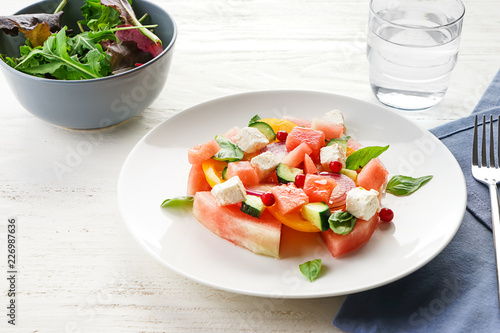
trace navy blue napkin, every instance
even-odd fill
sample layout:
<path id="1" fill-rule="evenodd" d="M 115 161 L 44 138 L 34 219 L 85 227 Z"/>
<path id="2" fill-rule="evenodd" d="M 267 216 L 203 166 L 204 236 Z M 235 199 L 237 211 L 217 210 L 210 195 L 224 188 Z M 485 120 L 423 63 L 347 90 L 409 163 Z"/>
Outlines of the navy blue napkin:
<path id="1" fill-rule="evenodd" d="M 499 71 L 471 115 L 435 128 L 431 132 L 443 142 L 455 156 L 464 173 L 467 186 L 467 207 L 463 221 L 457 233 L 450 243 L 436 258 L 420 269 L 406 277 L 387 285 L 371 290 L 347 296 L 333 323 L 336 327 L 349 332 L 500 332 L 500 315 L 496 277 L 495 259 L 491 225 L 491 216 L 489 192 L 487 187 L 473 179 L 471 171 L 472 129 L 475 115 L 493 115 L 494 119 L 500 115 L 500 71 Z"/>

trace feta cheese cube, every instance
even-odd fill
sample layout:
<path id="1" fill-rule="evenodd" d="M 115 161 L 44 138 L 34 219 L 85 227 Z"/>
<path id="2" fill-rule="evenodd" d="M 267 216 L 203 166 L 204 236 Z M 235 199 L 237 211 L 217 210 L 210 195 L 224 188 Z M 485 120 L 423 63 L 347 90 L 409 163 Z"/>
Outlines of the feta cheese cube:
<path id="1" fill-rule="evenodd" d="M 350 213 L 354 216 L 361 219 L 368 220 L 379 210 L 379 201 L 378 197 L 379 193 L 375 190 L 372 189 L 369 191 L 360 187 L 357 187 L 347 192 L 346 203 L 346 211 Z"/>
<path id="2" fill-rule="evenodd" d="M 239 147 L 246 153 L 253 153 L 261 149 L 266 146 L 269 142 L 265 135 L 260 132 L 257 128 L 251 127 L 244 127 L 238 132 L 234 139 L 235 144 Z"/>
<path id="3" fill-rule="evenodd" d="M 264 179 L 271 175 L 279 164 L 279 159 L 271 152 L 268 151 L 258 155 L 251 159 L 251 163 L 256 169 L 260 179 Z"/>
<path id="4" fill-rule="evenodd" d="M 344 118 L 340 110 L 334 109 L 336 110 L 332 110 L 324 114 L 323 119 L 325 119 L 325 120 L 345 126 Z"/>
<path id="5" fill-rule="evenodd" d="M 220 205 L 222 206 L 239 203 L 246 200 L 246 191 L 243 184 L 241 180 L 238 176 L 235 176 L 220 184 L 215 185 L 212 189 L 211 192 L 217 200 Z"/>
<path id="6" fill-rule="evenodd" d="M 334 161 L 338 161 L 342 163 L 342 168 L 345 168 L 346 164 L 346 153 L 340 145 L 335 143 L 329 146 L 323 147 L 320 150 L 320 162 L 325 170 L 330 170 L 329 166 L 330 162 Z"/>

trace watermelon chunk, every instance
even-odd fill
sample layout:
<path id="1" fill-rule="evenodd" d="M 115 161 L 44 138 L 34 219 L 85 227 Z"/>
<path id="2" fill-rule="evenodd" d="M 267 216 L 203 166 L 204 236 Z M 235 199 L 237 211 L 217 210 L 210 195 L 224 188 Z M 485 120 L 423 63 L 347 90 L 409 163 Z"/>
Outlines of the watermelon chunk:
<path id="1" fill-rule="evenodd" d="M 193 214 L 196 219 L 209 230 L 218 236 L 255 253 L 273 257 L 279 259 L 279 252 L 281 233 L 281 223 L 276 220 L 270 213 L 264 211 L 260 218 L 255 218 L 243 213 L 237 205 L 219 206 L 214 196 L 209 192 L 197 192 L 194 199 L 193 208 Z"/>
<path id="2" fill-rule="evenodd" d="M 227 139 L 233 142 L 235 142 L 235 138 L 238 133 L 240 129 L 238 126 L 235 126 L 233 127 L 225 132 L 224 132 L 222 136 L 223 136 Z"/>
<path id="3" fill-rule="evenodd" d="M 308 154 L 307 153 L 304 157 L 304 173 L 307 174 L 314 174 L 318 172 L 318 170 L 313 160 L 312 160 Z"/>
<path id="4" fill-rule="evenodd" d="M 226 179 L 229 179 L 237 175 L 241 180 L 244 186 L 251 186 L 259 184 L 260 180 L 258 173 L 254 166 L 248 161 L 240 161 L 228 163 L 226 174 Z"/>
<path id="5" fill-rule="evenodd" d="M 188 177 L 187 188 L 187 192 L 186 190 L 187 195 L 193 195 L 199 191 L 210 191 L 211 187 L 206 179 L 204 171 L 201 163 L 197 164 L 192 164 Z"/>
<path id="6" fill-rule="evenodd" d="M 188 162 L 191 164 L 197 164 L 209 159 L 217 153 L 220 149 L 220 147 L 216 141 L 213 139 L 201 144 L 197 145 L 193 147 L 188 150 Z"/>
<path id="7" fill-rule="evenodd" d="M 344 131 L 344 126 L 340 124 L 331 122 L 327 120 L 318 118 L 313 118 L 311 124 L 311 128 L 314 129 L 322 131 L 325 135 L 325 140 L 329 140 L 333 138 L 340 138 Z"/>
<path id="8" fill-rule="evenodd" d="M 336 183 L 334 179 L 330 177 L 326 177 L 319 175 L 311 174 L 307 174 L 305 180 L 303 189 L 306 194 L 309 198 L 309 202 L 323 202 L 328 204 L 331 196 L 332 192 L 336 186 Z"/>
<path id="9" fill-rule="evenodd" d="M 311 149 L 306 143 L 302 142 L 301 144 L 296 147 L 291 151 L 283 158 L 281 162 L 291 167 L 296 167 L 305 160 L 304 159 L 304 158 L 306 154 L 308 155 L 312 153 Z"/>
<path id="10" fill-rule="evenodd" d="M 294 123 L 299 126 L 306 127 L 311 127 L 311 121 L 307 119 L 303 118 L 296 117 L 290 116 L 286 116 L 283 118 L 290 121 L 293 123 Z"/>
<path id="11" fill-rule="evenodd" d="M 348 253 L 357 249 L 367 243 L 372 236 L 376 229 L 380 220 L 379 219 L 379 215 L 377 212 L 370 220 L 366 221 L 367 220 L 358 219 L 355 226 L 351 232 L 346 235 L 340 235 L 335 233 L 330 229 L 321 233 L 321 237 L 325 242 L 331 255 L 335 257 Z"/>
<path id="12" fill-rule="evenodd" d="M 380 161 L 380 160 L 376 158 L 371 160 L 362 168 L 357 177 L 357 184 L 367 190 L 373 189 L 381 193 L 381 191 L 388 180 L 388 175 L 389 173 Z"/>
<path id="13" fill-rule="evenodd" d="M 271 188 L 270 191 L 274 196 L 276 201 L 275 204 L 278 210 L 282 215 L 299 210 L 301 206 L 309 202 L 309 198 L 301 188 L 297 188 L 294 183 L 285 184 Z"/>
<path id="14" fill-rule="evenodd" d="M 364 146 L 355 140 L 351 138 L 349 138 L 347 143 L 348 147 L 349 147 L 356 151 L 357 150 L 364 147 Z"/>
<path id="15" fill-rule="evenodd" d="M 325 134 L 321 131 L 309 128 L 298 127 L 294 127 L 290 132 L 287 137 L 286 142 L 286 147 L 288 151 L 291 151 L 302 143 L 305 143 L 311 148 L 312 152 L 309 156 L 315 161 L 319 159 L 319 154 L 320 150 L 325 144 Z"/>

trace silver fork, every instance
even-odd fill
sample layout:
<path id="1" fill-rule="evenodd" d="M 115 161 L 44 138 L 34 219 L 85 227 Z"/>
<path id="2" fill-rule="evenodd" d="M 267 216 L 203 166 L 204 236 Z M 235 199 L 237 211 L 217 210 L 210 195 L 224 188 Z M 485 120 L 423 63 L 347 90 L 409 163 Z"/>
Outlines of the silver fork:
<path id="1" fill-rule="evenodd" d="M 472 163 L 472 173 L 475 179 L 487 185 L 489 188 L 491 200 L 492 224 L 494 243 L 497 272 L 497 285 L 499 293 L 499 306 L 500 304 L 500 221 L 499 198 L 497 184 L 500 180 L 500 131 L 500 116 L 498 117 L 497 128 L 497 165 L 495 162 L 495 155 L 493 127 L 493 118 L 490 114 L 489 125 L 489 163 L 487 163 L 486 132 L 486 118 L 483 114 L 482 131 L 481 154 L 481 163 L 479 163 L 478 156 L 478 133 L 477 114 L 475 118 L 473 140 Z"/>

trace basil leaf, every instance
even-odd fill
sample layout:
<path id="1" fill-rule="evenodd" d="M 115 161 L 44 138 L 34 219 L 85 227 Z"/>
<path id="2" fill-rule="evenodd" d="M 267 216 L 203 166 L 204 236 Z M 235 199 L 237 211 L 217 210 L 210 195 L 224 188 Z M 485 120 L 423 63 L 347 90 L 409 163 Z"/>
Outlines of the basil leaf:
<path id="1" fill-rule="evenodd" d="M 299 265 L 299 268 L 303 275 L 307 277 L 309 280 L 311 282 L 318 277 L 321 269 L 322 264 L 322 260 L 320 259 L 313 259 L 315 260 L 305 262 L 305 263 Z"/>
<path id="2" fill-rule="evenodd" d="M 358 150 L 353 153 L 347 158 L 346 163 L 346 169 L 355 170 L 363 167 L 372 159 L 377 157 L 389 148 L 389 145 L 384 147 L 376 146 L 365 147 Z"/>
<path id="3" fill-rule="evenodd" d="M 180 196 L 164 200 L 161 205 L 161 207 L 167 207 L 165 208 L 174 207 L 182 207 L 190 205 L 192 205 L 194 198 L 193 196 Z"/>
<path id="4" fill-rule="evenodd" d="M 389 181 L 386 188 L 386 192 L 396 195 L 401 196 L 408 195 L 416 191 L 423 185 L 432 179 L 433 177 L 432 175 L 415 178 L 408 176 L 399 175 L 395 175 Z"/>
<path id="5" fill-rule="evenodd" d="M 345 235 L 352 231 L 356 223 L 357 218 L 348 212 L 344 211 L 335 211 L 330 215 L 329 220 L 330 228 L 335 234 Z"/>
<path id="6" fill-rule="evenodd" d="M 236 145 L 229 140 L 222 136 L 218 135 L 214 138 L 219 145 L 221 149 L 212 157 L 216 160 L 223 161 L 232 162 L 241 160 L 244 156 L 243 151 Z"/>
<path id="7" fill-rule="evenodd" d="M 248 124 L 248 126 L 249 126 L 254 123 L 258 122 L 262 119 L 261 118 L 259 115 L 255 115 L 255 116 L 251 118 Z"/>

